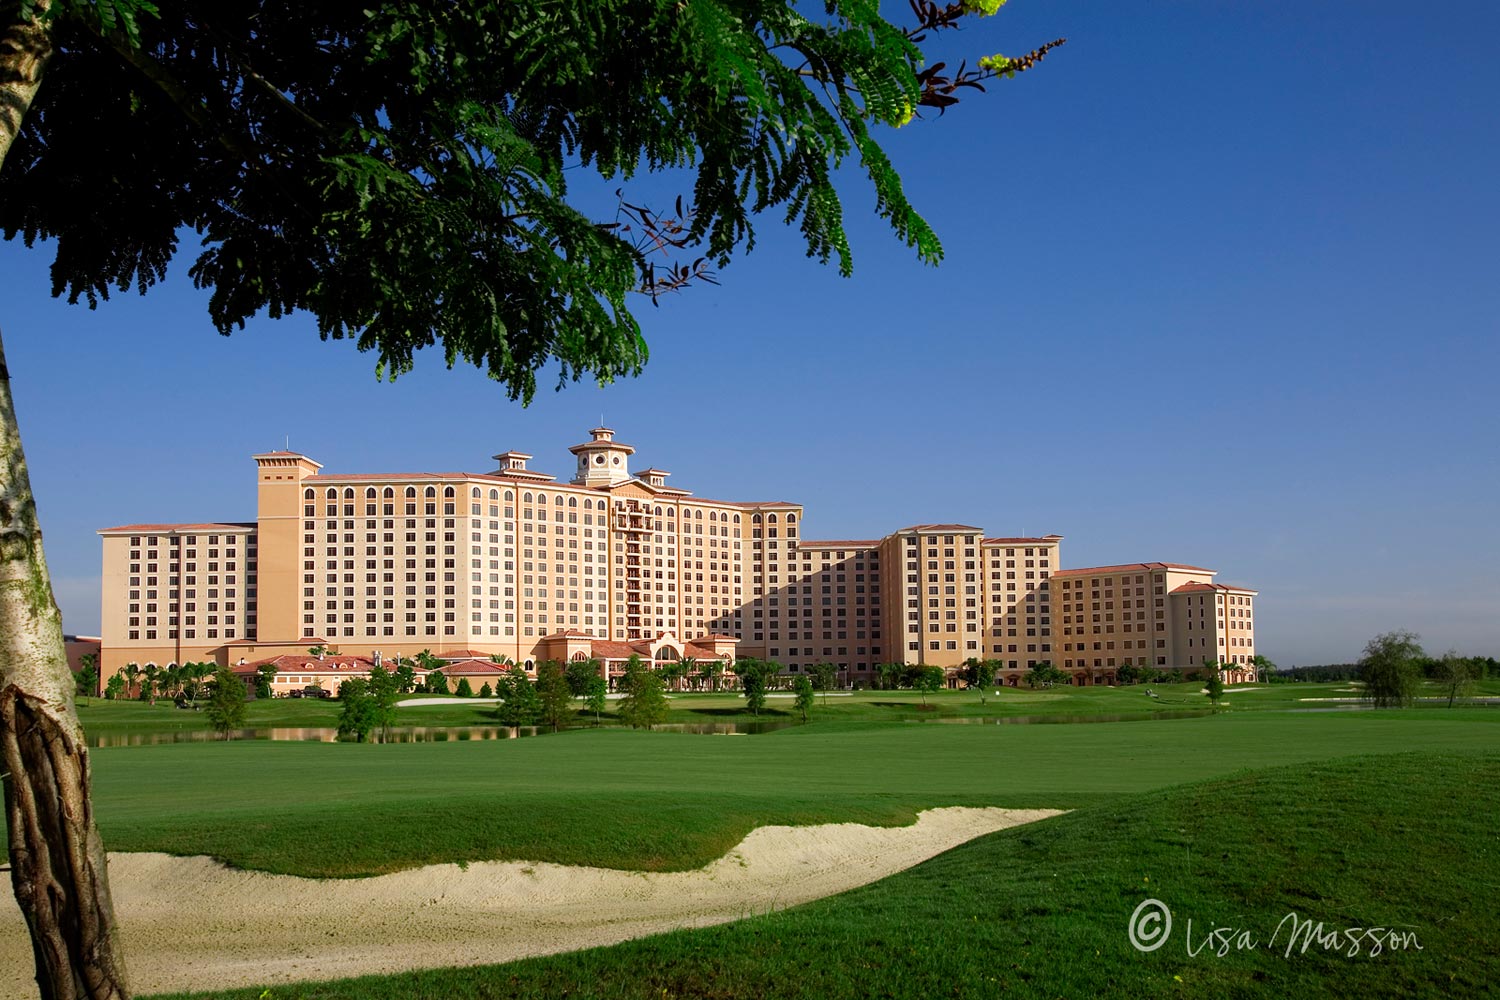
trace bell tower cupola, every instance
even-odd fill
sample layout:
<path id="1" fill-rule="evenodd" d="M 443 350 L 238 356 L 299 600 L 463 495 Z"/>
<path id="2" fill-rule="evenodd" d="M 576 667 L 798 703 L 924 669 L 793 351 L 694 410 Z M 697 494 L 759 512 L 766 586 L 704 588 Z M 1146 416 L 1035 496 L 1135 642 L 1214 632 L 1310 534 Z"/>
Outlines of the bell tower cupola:
<path id="1" fill-rule="evenodd" d="M 577 458 L 577 469 L 572 483 L 585 486 L 611 486 L 631 480 L 628 462 L 635 449 L 631 446 L 614 441 L 614 430 L 604 427 L 597 427 L 591 430 L 591 441 L 573 446 L 569 449 Z"/>

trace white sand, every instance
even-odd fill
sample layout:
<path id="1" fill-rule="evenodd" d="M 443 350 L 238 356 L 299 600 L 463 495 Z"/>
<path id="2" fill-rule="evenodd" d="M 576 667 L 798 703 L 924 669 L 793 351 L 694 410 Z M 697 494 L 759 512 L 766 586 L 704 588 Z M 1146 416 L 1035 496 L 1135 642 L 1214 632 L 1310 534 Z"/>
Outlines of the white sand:
<path id="1" fill-rule="evenodd" d="M 178 858 L 152 853 L 110 855 L 110 880 L 125 940 L 130 981 L 134 991 L 200 990 L 497 962 L 618 942 L 675 928 L 711 925 L 798 904 L 878 880 L 985 833 L 1053 816 L 1059 811 L 955 808 L 925 810 L 913 826 L 888 828 L 848 824 L 757 828 L 726 856 L 692 873 L 645 873 L 539 863 L 497 862 L 433 866 L 366 879 L 319 880 L 235 870 L 203 857 Z M 0 996 L 35 997 L 30 947 L 23 920 L 8 892 L 0 909 Z"/>

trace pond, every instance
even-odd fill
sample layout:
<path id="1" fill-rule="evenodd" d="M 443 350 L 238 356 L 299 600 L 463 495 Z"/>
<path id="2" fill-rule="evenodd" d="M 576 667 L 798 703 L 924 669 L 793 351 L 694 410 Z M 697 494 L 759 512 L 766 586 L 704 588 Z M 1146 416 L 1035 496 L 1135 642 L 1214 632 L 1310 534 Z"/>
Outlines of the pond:
<path id="1" fill-rule="evenodd" d="M 1079 724 L 1148 721 L 1196 718 L 1215 714 L 1212 708 L 1201 709 L 1109 714 L 1070 714 L 1026 715 L 991 717 L 955 717 L 910 721 L 958 724 L 1007 725 L 1058 724 Z"/>
<path id="2" fill-rule="evenodd" d="M 512 739 L 551 733 L 550 728 L 537 726 L 508 727 L 507 726 L 397 727 L 392 730 L 388 743 L 412 743 Z M 222 737 L 211 729 L 91 734 L 86 738 L 90 748 L 112 748 L 221 741 Z M 234 740 L 338 742 L 337 728 L 331 727 L 275 727 L 239 729 L 231 732 Z M 664 731 L 706 735 L 745 735 L 762 733 L 797 725 L 793 722 L 669 723 L 655 728 Z"/>

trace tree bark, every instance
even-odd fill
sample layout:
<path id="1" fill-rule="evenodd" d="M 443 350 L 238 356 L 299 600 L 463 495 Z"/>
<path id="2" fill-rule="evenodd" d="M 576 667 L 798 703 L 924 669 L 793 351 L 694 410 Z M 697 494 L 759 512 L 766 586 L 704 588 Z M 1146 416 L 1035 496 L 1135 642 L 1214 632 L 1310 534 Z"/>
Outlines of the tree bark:
<path id="1" fill-rule="evenodd" d="M 128 997 L 122 951 L 107 881 L 107 858 L 93 819 L 89 797 L 90 767 L 83 732 L 74 708 L 74 681 L 66 659 L 61 620 L 46 569 L 39 526 L 15 415 L 3 345 L 0 341 L 0 747 L 13 888 L 31 934 L 39 989 L 44 1000 L 123 1000 Z"/>
<path id="2" fill-rule="evenodd" d="M 13 888 L 32 938 L 38 986 L 43 1000 L 123 1000 L 129 996 L 107 877 L 107 858 L 91 812 L 89 758 L 74 704 L 75 683 L 66 657 L 61 620 L 46 568 L 40 529 L 24 456 L 3 345 L 0 340 L 0 754 Z M 36 95 L 53 48 L 44 19 L 51 0 L 35 0 L 32 19 L 0 23 L 0 168 Z"/>
<path id="3" fill-rule="evenodd" d="M 29 20 L 0 24 L 0 166 L 2 166 L 39 87 L 43 71 L 52 54 L 52 47 L 48 31 L 41 19 L 51 6 L 50 0 L 36 0 L 35 16 Z"/>

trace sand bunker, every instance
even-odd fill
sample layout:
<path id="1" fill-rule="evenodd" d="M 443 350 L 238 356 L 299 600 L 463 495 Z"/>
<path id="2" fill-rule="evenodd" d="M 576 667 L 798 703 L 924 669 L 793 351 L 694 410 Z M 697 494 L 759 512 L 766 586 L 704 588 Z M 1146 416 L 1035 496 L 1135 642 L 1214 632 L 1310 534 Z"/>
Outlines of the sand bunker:
<path id="1" fill-rule="evenodd" d="M 123 929 L 131 985 L 136 993 L 232 987 L 402 971 L 416 968 L 484 964 L 608 944 L 676 928 L 711 925 L 798 904 L 878 880 L 980 835 L 1056 815 L 1058 811 L 952 807 L 924 811 L 913 826 L 886 828 L 849 824 L 756 828 L 728 855 L 695 872 L 643 873 L 539 863 L 495 862 L 431 866 L 367 879 L 319 880 L 235 870 L 203 857 L 119 853 L 110 855 L 110 883 Z M 30 947 L 22 918 L 8 892 L 0 917 L 0 993 L 7 997 L 35 996 Z"/>

